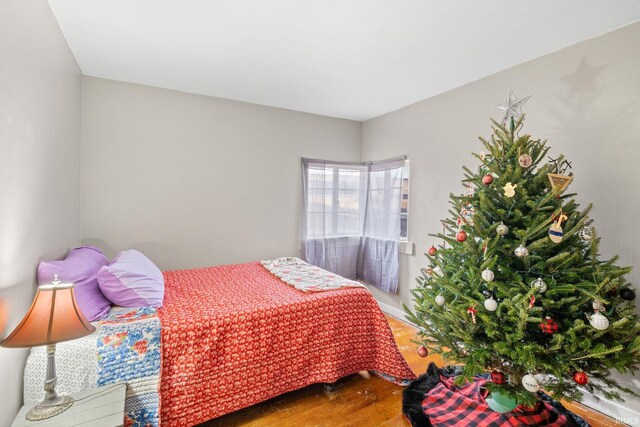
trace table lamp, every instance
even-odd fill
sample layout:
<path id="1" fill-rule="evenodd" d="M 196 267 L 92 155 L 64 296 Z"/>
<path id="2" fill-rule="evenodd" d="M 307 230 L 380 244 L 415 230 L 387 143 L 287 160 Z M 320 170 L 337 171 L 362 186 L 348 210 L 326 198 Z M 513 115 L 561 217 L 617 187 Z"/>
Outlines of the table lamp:
<path id="1" fill-rule="evenodd" d="M 33 302 L 28 312 L 23 319 L 10 335 L 0 343 L 4 347 L 30 347 L 47 345 L 47 372 L 44 386 L 45 398 L 26 413 L 26 420 L 36 421 L 52 417 L 64 411 L 73 405 L 74 399 L 69 396 L 58 396 L 55 390 L 57 380 L 55 370 L 55 355 L 56 343 L 82 337 L 91 334 L 95 329 L 82 313 L 77 304 L 74 296 L 72 283 L 61 283 L 56 274 L 54 280 L 49 284 L 39 286 Z"/>

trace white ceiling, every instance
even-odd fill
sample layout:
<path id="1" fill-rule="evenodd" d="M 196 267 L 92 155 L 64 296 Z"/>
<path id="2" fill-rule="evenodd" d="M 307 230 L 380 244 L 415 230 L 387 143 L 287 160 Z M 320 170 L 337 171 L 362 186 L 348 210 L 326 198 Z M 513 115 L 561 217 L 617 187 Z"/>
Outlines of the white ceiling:
<path id="1" fill-rule="evenodd" d="M 640 0 L 218 0 L 48 0 L 83 74 L 349 119 L 366 120 L 589 38 L 596 36 L 640 19 Z"/>

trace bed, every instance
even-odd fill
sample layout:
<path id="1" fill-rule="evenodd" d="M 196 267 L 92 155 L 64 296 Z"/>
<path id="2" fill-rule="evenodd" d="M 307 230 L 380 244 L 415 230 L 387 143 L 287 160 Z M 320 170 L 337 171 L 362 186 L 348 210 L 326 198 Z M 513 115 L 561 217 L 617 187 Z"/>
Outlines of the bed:
<path id="1" fill-rule="evenodd" d="M 314 383 L 331 383 L 342 377 L 364 370 L 380 373 L 384 378 L 399 383 L 416 377 L 398 350 L 386 319 L 369 291 L 363 287 L 348 287 L 320 292 L 304 292 L 283 282 L 259 262 L 243 264 L 165 272 L 165 305 L 157 310 L 144 308 L 112 310 L 107 320 L 99 322 L 95 335 L 58 345 L 57 363 L 60 393 L 74 393 L 93 384 L 104 385 L 124 380 L 129 383 L 127 402 L 128 423 L 142 425 L 191 426 Z M 39 400 L 45 363 L 42 349 L 36 348 L 31 351 L 25 372 L 25 403 Z"/>

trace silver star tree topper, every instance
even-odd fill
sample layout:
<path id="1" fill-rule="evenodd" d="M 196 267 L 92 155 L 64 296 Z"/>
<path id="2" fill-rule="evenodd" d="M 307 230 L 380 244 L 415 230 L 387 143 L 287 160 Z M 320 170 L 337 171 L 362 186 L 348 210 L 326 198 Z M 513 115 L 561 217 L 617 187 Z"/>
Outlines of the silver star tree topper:
<path id="1" fill-rule="evenodd" d="M 505 103 L 494 106 L 500 111 L 504 112 L 504 116 L 502 122 L 503 126 L 512 116 L 515 120 L 521 117 L 523 113 L 521 108 L 524 103 L 528 101 L 531 95 L 526 96 L 521 98 L 517 98 L 511 88 L 509 92 Z"/>

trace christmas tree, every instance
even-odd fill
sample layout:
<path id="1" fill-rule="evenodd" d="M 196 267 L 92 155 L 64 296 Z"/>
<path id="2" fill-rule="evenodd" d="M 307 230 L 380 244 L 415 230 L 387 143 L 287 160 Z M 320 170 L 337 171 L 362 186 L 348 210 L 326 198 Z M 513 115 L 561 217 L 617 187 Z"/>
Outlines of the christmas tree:
<path id="1" fill-rule="evenodd" d="M 493 121 L 491 140 L 480 139 L 485 149 L 476 156 L 480 164 L 475 172 L 464 167 L 465 194 L 450 196 L 450 217 L 443 222 L 443 232 L 432 235 L 444 242 L 437 248 L 432 245 L 427 256 L 430 264 L 417 279 L 418 285 L 412 292 L 415 303 L 413 311 L 404 306 L 408 319 L 419 326 L 420 353 L 424 356 L 427 348 L 442 355 L 445 360 L 464 365 L 459 381 L 466 381 L 483 372 L 492 372 L 489 387 L 492 393 L 510 397 L 523 404 L 533 404 L 540 387 L 557 399 L 582 400 L 582 388 L 608 398 L 621 400 L 620 391 L 634 394 L 610 378 L 610 370 L 634 373 L 640 361 L 640 325 L 631 301 L 636 297 L 625 277 L 632 268 L 616 266 L 617 257 L 600 261 L 598 252 L 599 240 L 589 216 L 591 205 L 582 210 L 567 189 L 573 178 L 569 162 L 562 157 L 550 159 L 546 142 L 522 134 L 523 118 L 520 107 L 528 98 L 515 99 L 512 92 L 502 110 L 506 112 L 503 123 Z"/>

